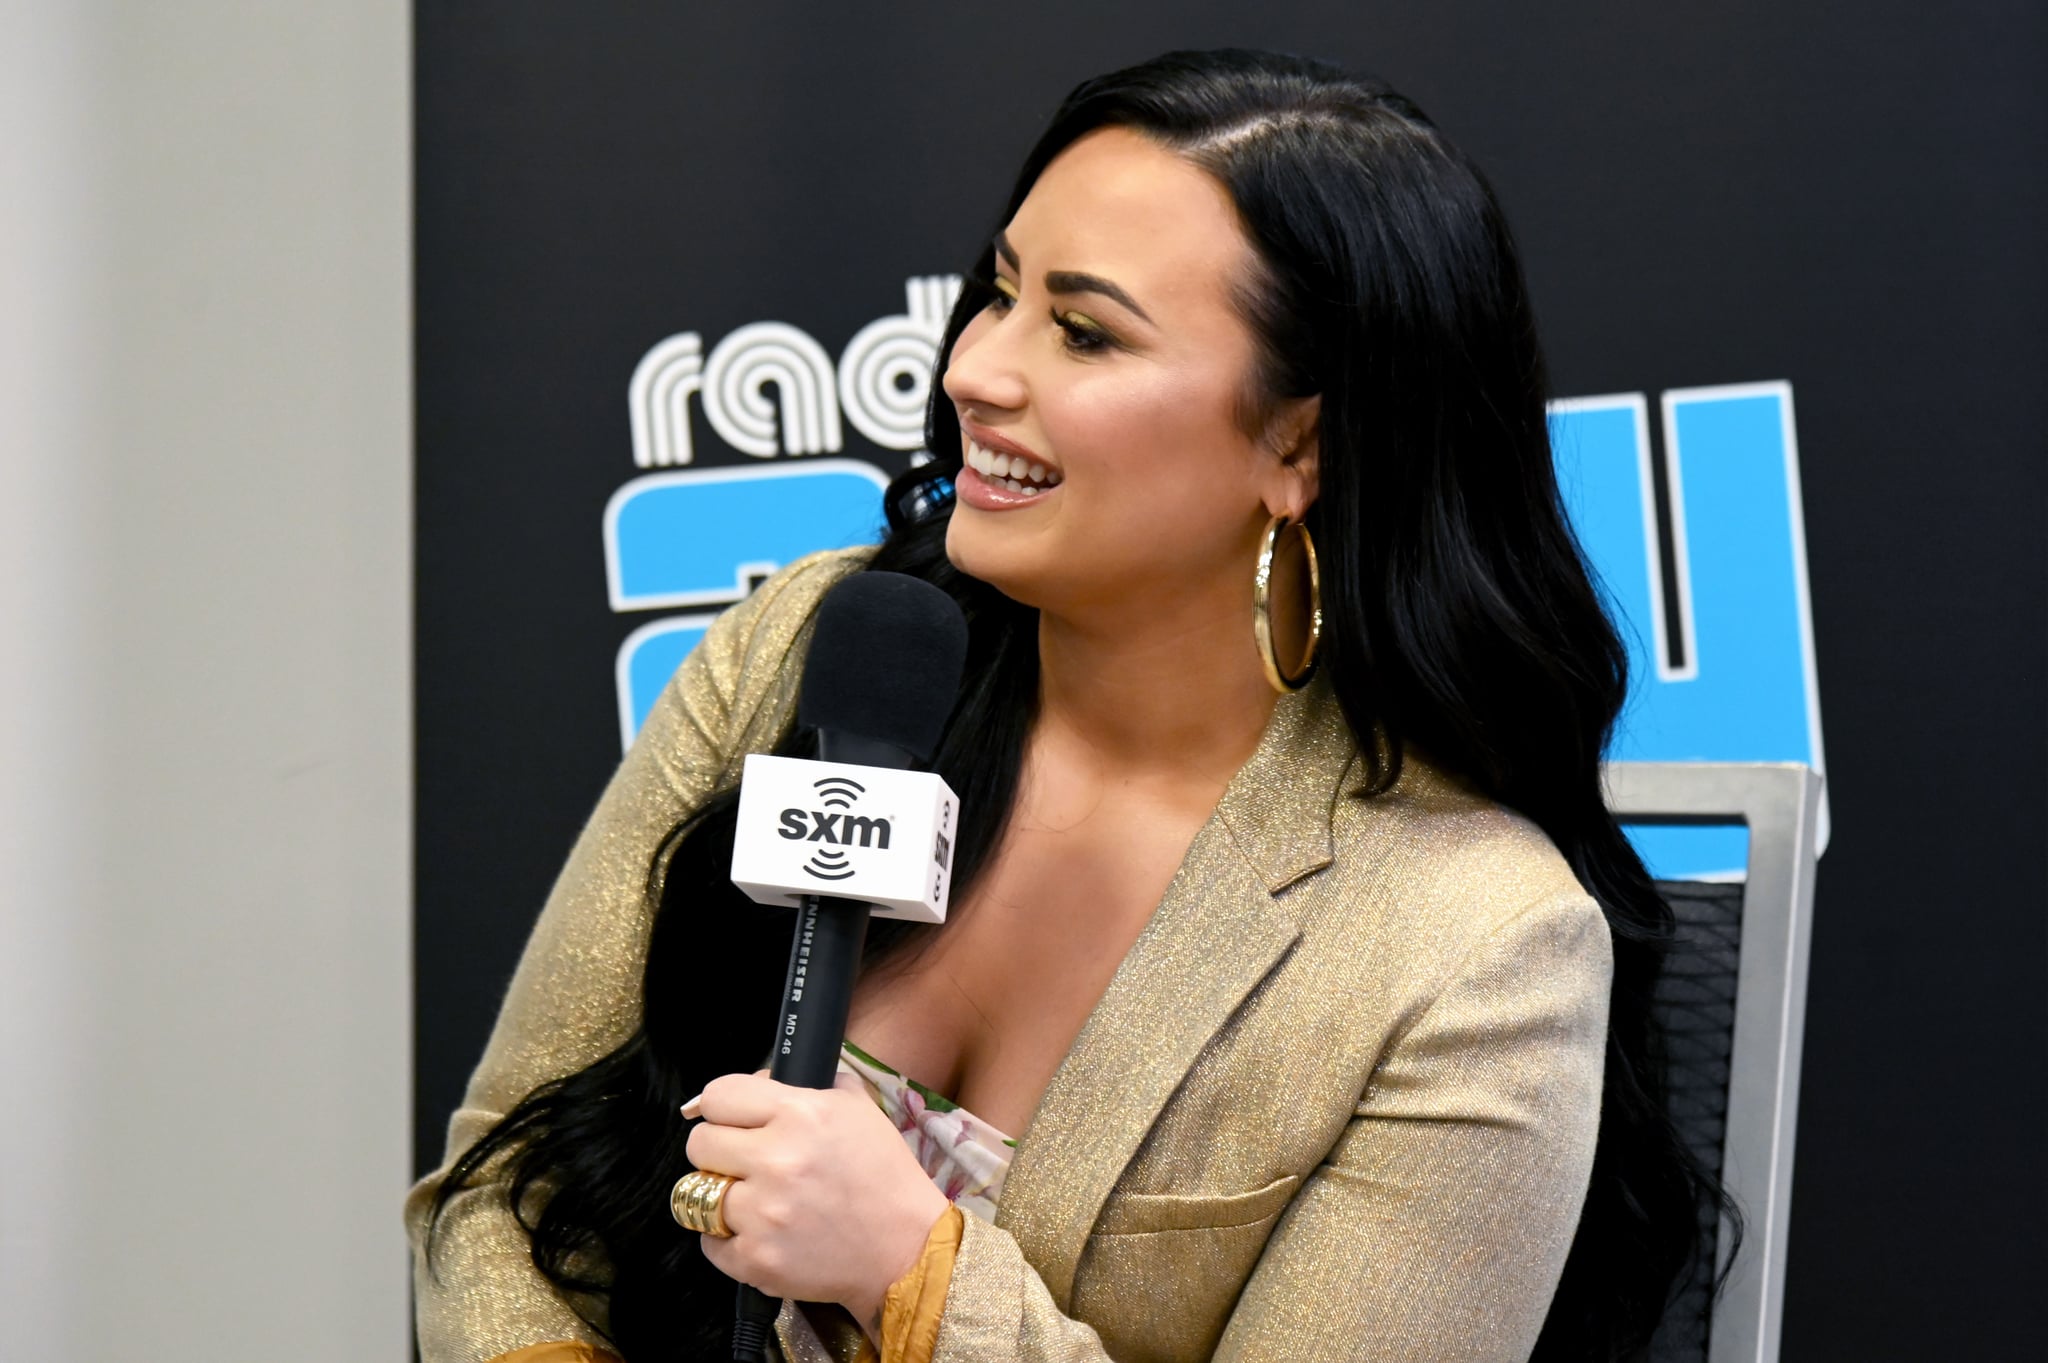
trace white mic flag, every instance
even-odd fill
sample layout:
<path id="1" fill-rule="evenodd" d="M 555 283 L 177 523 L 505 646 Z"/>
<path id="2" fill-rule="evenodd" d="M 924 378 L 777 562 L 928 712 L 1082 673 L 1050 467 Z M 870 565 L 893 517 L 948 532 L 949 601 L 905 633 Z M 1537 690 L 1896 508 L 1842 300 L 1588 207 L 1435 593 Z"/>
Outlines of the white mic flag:
<path id="1" fill-rule="evenodd" d="M 878 916 L 934 924 L 945 922 L 957 819 L 958 798 L 941 777 L 932 773 L 751 754 L 744 761 L 731 874 L 733 882 L 756 902 L 794 907 L 804 895 L 823 895 L 869 902 Z"/>

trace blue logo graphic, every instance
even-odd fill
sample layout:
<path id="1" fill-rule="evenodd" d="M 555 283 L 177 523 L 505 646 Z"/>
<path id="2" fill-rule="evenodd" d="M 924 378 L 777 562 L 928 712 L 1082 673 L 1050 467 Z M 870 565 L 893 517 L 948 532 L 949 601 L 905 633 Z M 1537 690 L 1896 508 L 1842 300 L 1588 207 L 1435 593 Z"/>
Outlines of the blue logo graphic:
<path id="1" fill-rule="evenodd" d="M 1824 767 L 1791 388 L 1776 382 L 1666 391 L 1659 402 L 1660 454 L 1653 446 L 1648 399 L 1640 393 L 1561 400 L 1550 409 L 1559 477 L 1567 510 L 1630 648 L 1632 688 L 1612 757 L 1622 760 L 1800 761 Z M 616 677 L 622 743 L 629 744 L 665 684 L 720 609 L 744 596 L 761 578 L 810 551 L 876 541 L 885 475 L 860 460 L 815 457 L 739 468 L 689 469 L 640 476 L 620 488 L 606 509 L 604 533 L 610 605 L 618 612 L 698 606 L 704 613 L 663 617 L 632 632 L 617 654 Z M 1745 829 L 1684 827 L 1629 830 L 1655 875 L 1677 879 L 1740 877 L 1747 853 Z M 1824 795 L 1818 835 L 1825 848 L 1829 824 Z"/>
<path id="2" fill-rule="evenodd" d="M 1629 643 L 1633 686 L 1611 757 L 1620 760 L 1799 761 L 1823 769 L 1820 717 L 1791 388 L 1779 382 L 1667 391 L 1661 397 L 1664 537 L 1645 397 L 1638 393 L 1554 403 L 1552 425 L 1560 482 L 1569 514 Z M 1671 878 L 1738 877 L 1747 857 L 1746 832 L 1739 828 L 1636 828 L 1629 831 L 1654 873 Z M 1829 834 L 1825 795 L 1817 834 L 1824 849 Z"/>
<path id="3" fill-rule="evenodd" d="M 736 468 L 690 469 L 643 475 L 615 491 L 603 516 L 608 593 L 612 609 L 620 612 L 679 606 L 724 606 L 743 598 L 761 579 L 810 552 L 877 542 L 883 523 L 880 494 L 889 479 L 872 465 L 852 459 L 818 458 Z M 622 746 L 629 746 L 663 687 L 718 612 L 661 619 L 635 630 L 620 647 L 615 666 Z"/>
<path id="4" fill-rule="evenodd" d="M 877 542 L 883 523 L 879 495 L 890 480 L 871 464 L 851 459 L 813 459 L 798 463 L 657 473 L 636 478 L 615 491 L 605 511 L 604 528 L 608 592 L 614 611 L 732 602 L 746 595 L 762 577 L 814 550 Z"/>

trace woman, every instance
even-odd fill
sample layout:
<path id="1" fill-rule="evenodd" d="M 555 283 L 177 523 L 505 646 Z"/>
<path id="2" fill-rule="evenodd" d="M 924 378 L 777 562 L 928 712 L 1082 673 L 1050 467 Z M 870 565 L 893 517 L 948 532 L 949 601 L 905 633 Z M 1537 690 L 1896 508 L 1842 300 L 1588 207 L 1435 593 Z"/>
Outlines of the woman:
<path id="1" fill-rule="evenodd" d="M 1228 51 L 1174 54 L 1078 86 L 1039 142 L 948 326 L 927 423 L 935 460 L 894 487 L 884 544 L 794 564 L 721 619 L 673 683 L 594 814 L 543 914 L 437 1172 L 410 1199 L 426 1360 L 723 1357 L 733 1276 L 789 1300 L 778 1326 L 786 1353 L 906 1359 L 1629 1358 L 1648 1338 L 1714 1191 L 1686 1161 L 1662 1108 L 1648 998 L 1669 916 L 1602 803 L 1597 767 L 1625 691 L 1624 656 L 1559 508 L 1531 310 L 1504 220 L 1478 172 L 1401 96 L 1299 58 Z M 812 750 L 789 722 L 811 614 L 828 586 L 862 568 L 913 573 L 953 594 L 970 619 L 968 676 L 934 765 L 963 797 L 952 921 L 942 929 L 877 924 L 855 998 L 842 1088 L 812 1094 L 752 1074 L 770 1022 L 706 1006 L 704 979 L 772 1005 L 787 924 L 739 902 L 724 877 L 740 757 Z M 730 1235 L 692 1236 L 670 1220 L 669 1184 L 695 1166 L 689 1224 Z"/>

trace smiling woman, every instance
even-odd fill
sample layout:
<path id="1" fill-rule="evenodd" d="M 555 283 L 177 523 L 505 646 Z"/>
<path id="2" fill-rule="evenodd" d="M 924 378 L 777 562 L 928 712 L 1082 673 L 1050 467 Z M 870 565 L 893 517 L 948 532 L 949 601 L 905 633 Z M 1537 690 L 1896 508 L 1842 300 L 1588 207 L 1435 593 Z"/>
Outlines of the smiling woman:
<path id="1" fill-rule="evenodd" d="M 1244 429 L 1237 397 L 1255 368 L 1256 340 L 1237 300 L 1257 277 L 1258 265 L 1227 190 L 1213 175 L 1144 134 L 1112 125 L 1079 137 L 1049 163 L 994 244 L 1000 268 L 986 301 L 955 341 L 943 381 L 968 441 L 1058 473 L 1056 492 L 1022 492 L 993 484 L 969 463 L 958 481 L 960 507 L 948 528 L 947 551 L 954 565 L 1069 629 L 1119 625 L 1135 597 L 1149 597 L 1195 627 L 1231 634 L 1220 646 L 1242 654 L 1241 624 L 1250 611 L 1248 573 L 1263 526 L 1277 514 L 1298 522 L 1315 496 L 1317 398 L 1298 398 L 1261 429 Z"/>
<path id="2" fill-rule="evenodd" d="M 409 1200 L 425 1360 L 723 1357 L 733 1277 L 784 1298 L 777 1343 L 793 1359 L 1622 1359 L 1639 1355 L 1717 1190 L 1681 1154 L 1658 1091 L 1649 991 L 1670 917 L 1601 801 L 1598 766 L 1625 691 L 1624 656 L 1558 505 L 1534 327 L 1510 235 L 1484 180 L 1413 105 L 1381 84 L 1289 56 L 1180 52 L 1081 84 L 1035 147 L 948 327 L 926 426 L 934 461 L 901 479 L 885 543 L 795 563 L 718 621 L 672 683 L 606 792 L 548 902 L 450 1136 L 449 1159 Z M 951 593 L 969 619 L 968 676 L 933 764 L 963 797 L 950 923 L 876 925 L 854 999 L 840 1088 L 811 1093 L 752 1074 L 769 1020 L 714 1014 L 693 987 L 708 960 L 733 973 L 779 966 L 770 925 L 727 882 L 738 766 L 749 751 L 814 752 L 792 705 L 818 599 L 849 572 L 908 572 Z"/>

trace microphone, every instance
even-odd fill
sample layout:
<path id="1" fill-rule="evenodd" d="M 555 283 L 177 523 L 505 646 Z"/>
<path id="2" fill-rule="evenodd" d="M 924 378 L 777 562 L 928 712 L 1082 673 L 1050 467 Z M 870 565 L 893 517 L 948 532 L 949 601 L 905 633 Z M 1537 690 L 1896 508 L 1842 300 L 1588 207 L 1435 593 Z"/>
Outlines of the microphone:
<path id="1" fill-rule="evenodd" d="M 799 906 L 770 1073 L 779 1082 L 822 1090 L 834 1082 L 869 917 L 874 913 L 932 923 L 944 922 L 958 800 L 940 776 L 909 770 L 929 760 L 957 698 L 967 647 L 967 625 L 958 605 L 938 587 L 902 574 L 876 571 L 855 573 L 827 592 L 820 606 L 800 688 L 797 722 L 817 731 L 819 761 L 749 755 L 744 768 L 734 846 L 732 879 L 755 901 Z M 763 1360 L 779 1302 L 747 1284 L 738 1286 L 732 1356 L 741 1363 Z"/>

